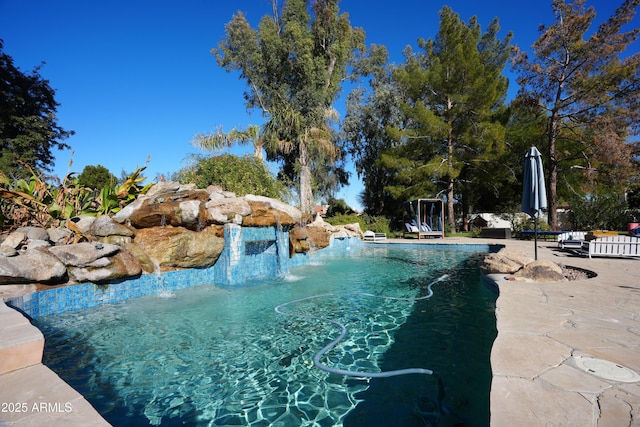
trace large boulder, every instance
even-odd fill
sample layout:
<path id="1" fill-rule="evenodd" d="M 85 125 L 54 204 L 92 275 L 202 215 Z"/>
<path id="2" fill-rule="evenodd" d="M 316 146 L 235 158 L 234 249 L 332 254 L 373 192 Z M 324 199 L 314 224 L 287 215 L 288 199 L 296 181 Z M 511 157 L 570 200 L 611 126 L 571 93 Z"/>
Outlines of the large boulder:
<path id="1" fill-rule="evenodd" d="M 146 195 L 151 198 L 158 197 L 162 197 L 166 195 L 169 195 L 183 191 L 195 190 L 197 188 L 195 184 L 180 184 L 179 182 L 163 181 L 155 184 L 147 191 Z"/>
<path id="2" fill-rule="evenodd" d="M 289 232 L 289 239 L 290 243 L 289 247 L 290 251 L 290 256 L 296 253 L 306 253 L 310 251 L 309 234 L 307 229 L 296 225 Z"/>
<path id="3" fill-rule="evenodd" d="M 57 257 L 61 262 L 67 266 L 74 267 L 80 267 L 95 266 L 98 259 L 111 256 L 120 251 L 120 246 L 97 242 L 80 242 L 82 243 L 58 246 L 54 246 L 48 249 L 50 253 Z"/>
<path id="4" fill-rule="evenodd" d="M 289 227 L 302 222 L 302 212 L 296 208 L 278 200 L 267 197 L 248 194 L 243 196 L 251 208 L 251 214 L 244 217 L 242 225 L 249 227 L 282 226 Z"/>
<path id="5" fill-rule="evenodd" d="M 113 221 L 111 217 L 104 215 L 98 217 L 90 226 L 87 232 L 93 236 L 99 238 L 111 236 L 115 236 L 134 237 L 134 231 L 130 228 L 117 222 Z"/>
<path id="6" fill-rule="evenodd" d="M 62 245 L 66 244 L 71 241 L 74 236 L 72 231 L 67 228 L 59 227 L 51 228 L 47 230 L 50 237 L 50 241 L 55 245 Z"/>
<path id="7" fill-rule="evenodd" d="M 134 227 L 139 228 L 162 227 L 170 225 L 176 227 L 184 227 L 193 230 L 204 227 L 206 220 L 206 212 L 203 205 L 209 198 L 209 193 L 205 190 L 187 190 L 155 197 L 151 197 L 147 196 L 144 201 L 137 209 L 133 211 L 127 219 Z"/>
<path id="8" fill-rule="evenodd" d="M 50 236 L 47 230 L 43 228 L 39 227 L 31 226 L 27 226 L 25 227 L 20 227 L 15 230 L 15 232 L 20 232 L 25 234 L 27 239 L 33 240 L 37 240 L 48 241 Z"/>
<path id="9" fill-rule="evenodd" d="M 568 280 L 563 273 L 562 267 L 555 263 L 547 260 L 537 260 L 529 263 L 520 270 L 512 275 L 513 279 L 518 281 L 535 282 L 563 282 Z"/>
<path id="10" fill-rule="evenodd" d="M 209 199 L 212 200 L 224 198 L 235 198 L 237 197 L 235 193 L 229 191 L 225 191 L 221 186 L 213 185 L 209 185 L 206 189 L 210 194 Z"/>
<path id="11" fill-rule="evenodd" d="M 207 201 L 210 196 L 210 191 L 198 189 L 195 184 L 188 184 L 184 185 L 176 182 L 160 182 L 151 187 L 147 193 L 141 196 L 121 210 L 112 217 L 113 221 L 121 224 L 126 222 L 137 228 L 144 228 L 169 225 L 186 227 L 192 229 L 205 227 L 205 212 L 201 204 Z"/>
<path id="12" fill-rule="evenodd" d="M 123 208 L 112 216 L 112 220 L 121 223 L 129 222 L 129 217 L 143 205 L 149 197 L 146 195 L 140 195 L 132 202 Z"/>
<path id="13" fill-rule="evenodd" d="M 82 267 L 70 267 L 68 271 L 70 279 L 76 282 L 90 282 L 97 283 L 106 282 L 119 279 L 139 276 L 142 270 L 140 261 L 130 252 L 126 250 L 121 250 L 112 256 L 98 259 L 93 264 Z"/>
<path id="14" fill-rule="evenodd" d="M 59 259 L 44 248 L 37 248 L 28 250 L 24 253 L 17 256 L 9 257 L 0 257 L 0 284 L 44 283 L 49 284 L 64 283 L 67 279 L 67 270 L 65 266 Z"/>
<path id="15" fill-rule="evenodd" d="M 355 222 L 357 223 L 346 224 L 342 226 L 347 233 L 349 237 L 356 237 L 356 236 L 362 239 L 364 238 L 364 234 L 361 228 L 359 223 Z"/>
<path id="16" fill-rule="evenodd" d="M 19 253 L 23 253 L 28 250 L 40 247 L 46 247 L 51 246 L 51 242 L 49 240 L 49 233 L 43 228 L 29 226 L 31 227 L 20 227 L 7 235 L 0 245 L 0 254 L 3 256 L 14 256 Z"/>
<path id="17" fill-rule="evenodd" d="M 242 224 L 242 218 L 252 213 L 250 205 L 244 198 L 234 197 L 221 197 L 211 199 L 204 205 L 213 223 L 220 224 L 233 223 L 238 224 Z M 221 194 L 219 193 L 211 193 L 214 194 Z"/>
<path id="18" fill-rule="evenodd" d="M 486 274 L 512 274 L 518 271 L 523 267 L 534 260 L 521 251 L 513 249 L 504 248 L 496 253 L 491 253 L 486 256 L 485 257 L 480 267 Z"/>
<path id="19" fill-rule="evenodd" d="M 138 245 L 134 243 L 126 243 L 123 247 L 133 255 L 137 259 L 140 264 L 143 271 L 147 273 L 152 273 L 156 271 L 156 267 L 153 261 L 145 251 Z"/>
<path id="20" fill-rule="evenodd" d="M 308 225 L 306 228 L 310 242 L 313 247 L 317 249 L 324 248 L 329 246 L 332 233 L 328 230 L 320 226 Z"/>
<path id="21" fill-rule="evenodd" d="M 23 232 L 18 231 L 14 231 L 6 236 L 4 240 L 0 244 L 4 248 L 19 249 L 27 243 L 27 235 Z"/>
<path id="22" fill-rule="evenodd" d="M 134 241 L 149 257 L 156 265 L 164 269 L 173 268 L 198 268 L 211 266 L 217 261 L 224 247 L 224 238 L 220 237 L 218 227 L 210 226 L 199 232 L 195 232 L 182 227 L 165 226 L 138 230 Z"/>
<path id="23" fill-rule="evenodd" d="M 96 220 L 96 216 L 84 215 L 73 217 L 68 220 L 73 223 L 77 229 L 78 229 L 84 234 L 88 233 L 91 226 Z"/>

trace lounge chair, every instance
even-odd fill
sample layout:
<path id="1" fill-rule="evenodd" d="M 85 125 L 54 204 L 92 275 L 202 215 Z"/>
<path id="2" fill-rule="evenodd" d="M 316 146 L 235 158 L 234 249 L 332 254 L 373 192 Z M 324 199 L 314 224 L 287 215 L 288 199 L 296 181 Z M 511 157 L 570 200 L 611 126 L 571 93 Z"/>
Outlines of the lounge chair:
<path id="1" fill-rule="evenodd" d="M 364 232 L 364 237 L 362 238 L 366 241 L 370 241 L 385 240 L 387 237 L 385 233 L 376 233 L 372 231 L 368 230 Z"/>
<path id="2" fill-rule="evenodd" d="M 417 226 L 412 224 L 406 223 L 405 222 L 405 226 L 406 228 L 408 233 L 418 233 L 420 232 Z"/>
<path id="3" fill-rule="evenodd" d="M 576 231 L 572 231 L 568 232 L 564 232 L 558 235 L 558 247 L 562 249 L 581 249 L 583 243 L 585 239 L 586 232 Z"/>
<path id="4" fill-rule="evenodd" d="M 403 234 L 403 237 L 406 237 L 408 235 L 415 235 L 419 239 L 423 237 L 433 237 L 437 238 L 445 237 L 442 231 L 433 230 L 424 222 L 419 228 L 414 221 L 414 223 L 405 223 L 406 230 Z"/>

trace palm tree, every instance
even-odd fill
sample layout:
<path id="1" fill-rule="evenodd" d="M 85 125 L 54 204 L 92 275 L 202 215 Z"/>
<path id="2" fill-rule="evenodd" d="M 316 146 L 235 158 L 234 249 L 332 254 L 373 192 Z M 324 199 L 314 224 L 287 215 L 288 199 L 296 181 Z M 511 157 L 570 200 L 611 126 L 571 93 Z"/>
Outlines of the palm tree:
<path id="1" fill-rule="evenodd" d="M 224 133 L 221 126 L 212 133 L 207 134 L 201 133 L 195 135 L 191 143 L 197 148 L 212 152 L 232 147 L 236 143 L 240 145 L 252 144 L 254 149 L 254 156 L 264 163 L 264 157 L 263 150 L 264 146 L 263 139 L 260 134 L 260 128 L 256 125 L 250 125 L 244 130 L 234 128 L 228 133 Z"/>

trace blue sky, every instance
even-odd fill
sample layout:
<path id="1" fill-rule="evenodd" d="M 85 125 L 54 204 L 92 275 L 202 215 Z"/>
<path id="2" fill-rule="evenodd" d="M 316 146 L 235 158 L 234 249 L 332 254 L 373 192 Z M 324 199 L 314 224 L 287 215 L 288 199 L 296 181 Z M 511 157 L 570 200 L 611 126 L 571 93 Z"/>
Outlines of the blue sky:
<path id="1" fill-rule="evenodd" d="M 72 151 L 55 151 L 56 161 L 54 173 L 62 177 L 71 171 L 80 172 L 87 165 L 103 165 L 118 177 L 123 170 L 130 172 L 150 159 L 145 175 L 151 180 L 158 175 L 178 171 L 190 153 L 198 152 L 190 143 L 194 134 L 210 131 L 221 125 L 225 129 L 263 123 L 260 111 L 247 112 L 244 105 L 243 92 L 246 86 L 236 73 L 227 73 L 217 65 L 210 51 L 224 36 L 224 26 L 238 10 L 244 11 L 254 28 L 263 15 L 271 13 L 271 0 L 114 0 L 107 2 L 80 0 L 0 0 L 0 38 L 4 40 L 4 50 L 24 73 L 45 61 L 41 74 L 57 92 L 59 126 L 77 133 L 66 141 L 73 148 L 73 166 L 69 168 Z M 366 43 L 386 45 L 395 63 L 402 63 L 402 51 L 408 44 L 416 48 L 418 38 L 434 38 L 439 28 L 438 11 L 447 4 L 466 21 L 475 14 L 484 30 L 495 16 L 499 18 L 503 36 L 513 30 L 515 44 L 527 51 L 537 37 L 539 24 L 552 25 L 551 0 L 516 2 L 512 0 L 449 0 L 396 0 L 392 2 L 379 0 L 341 0 L 340 11 L 349 13 L 352 25 L 364 28 L 367 35 Z M 358 195 L 363 188 L 354 171 L 351 185 L 337 194 L 354 207 L 359 208 Z M 611 15 L 622 0 L 592 0 L 587 3 L 593 5 L 602 20 Z M 233 149 L 234 154 L 243 154 L 251 148 Z M 342 99 L 336 108 L 343 113 L 345 104 Z M 511 81 L 511 94 L 517 89 L 515 81 Z"/>

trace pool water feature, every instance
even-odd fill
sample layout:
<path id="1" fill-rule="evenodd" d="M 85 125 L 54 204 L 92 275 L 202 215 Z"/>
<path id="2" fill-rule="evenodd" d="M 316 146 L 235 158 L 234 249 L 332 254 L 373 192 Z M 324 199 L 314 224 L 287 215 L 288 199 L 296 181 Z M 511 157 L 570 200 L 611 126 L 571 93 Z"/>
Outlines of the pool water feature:
<path id="1" fill-rule="evenodd" d="M 322 257 L 320 262 L 292 269 L 280 278 L 230 289 L 209 285 L 174 291 L 171 298 L 153 296 L 37 319 L 36 324 L 46 335 L 44 362 L 77 390 L 111 423 L 116 426 L 167 425 L 334 426 L 396 426 L 453 425 L 485 426 L 489 424 L 490 349 L 495 336 L 495 295 L 482 285 L 478 269 L 479 255 L 473 252 L 413 245 L 366 245 L 338 258 Z M 436 372 L 443 388 L 432 375 L 406 375 L 388 378 L 359 378 L 329 373 L 314 367 L 313 356 L 341 333 L 336 325 L 313 318 L 283 316 L 275 311 L 276 306 L 301 299 L 285 308 L 288 313 L 332 319 L 347 326 L 347 336 L 322 357 L 322 363 L 341 370 L 383 372 L 417 366 Z M 361 293 L 402 298 L 418 298 L 427 294 L 429 284 L 446 273 L 447 279 L 432 285 L 433 297 L 415 301 L 369 297 Z M 323 298 L 306 298 L 331 293 Z"/>

